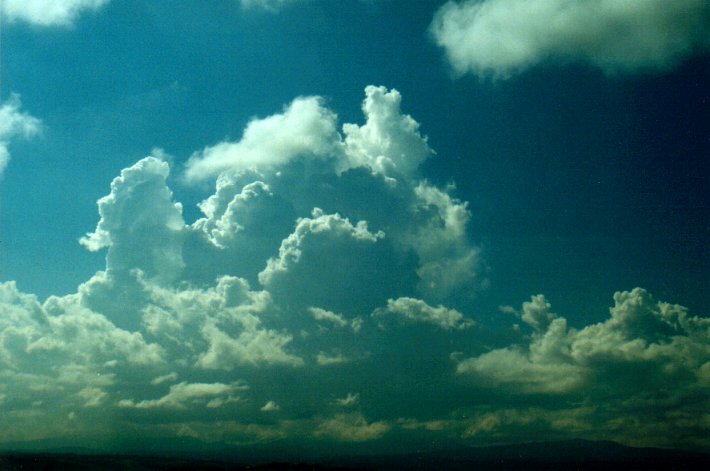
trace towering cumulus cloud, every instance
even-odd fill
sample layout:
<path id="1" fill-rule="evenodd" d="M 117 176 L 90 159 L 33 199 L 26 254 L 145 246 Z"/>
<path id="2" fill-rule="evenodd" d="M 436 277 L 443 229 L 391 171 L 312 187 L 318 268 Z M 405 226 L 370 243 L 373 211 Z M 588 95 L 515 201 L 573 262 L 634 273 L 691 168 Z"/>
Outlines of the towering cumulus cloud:
<path id="1" fill-rule="evenodd" d="M 431 28 L 436 43 L 443 48 L 454 70 L 459 74 L 472 73 L 481 76 L 507 77 L 543 61 L 572 62 L 584 62 L 599 68 L 608 73 L 624 73 L 647 70 L 664 70 L 674 66 L 695 52 L 710 47 L 707 31 L 710 27 L 710 3 L 704 0 L 534 0 L 466 0 L 458 2 L 450 1 L 436 13 Z"/>
<path id="2" fill-rule="evenodd" d="M 707 389 L 710 385 L 710 344 L 708 319 L 693 317 L 682 307 L 656 301 L 643 289 L 617 293 L 607 321 L 575 328 L 540 294 L 516 309 L 508 308 L 509 332 L 493 331 L 476 309 L 475 294 L 481 285 L 480 254 L 467 230 L 471 213 L 449 188 L 438 188 L 420 177 L 419 165 L 433 154 L 415 119 L 401 112 L 402 99 L 397 91 L 371 86 L 365 89 L 364 123 L 338 125 L 338 118 L 319 97 L 299 97 L 277 114 L 249 122 L 240 141 L 216 143 L 192 155 L 179 177 L 184 183 L 214 181 L 216 191 L 199 204 L 203 217 L 187 223 L 170 187 L 170 166 L 152 155 L 121 171 L 98 204 L 99 224 L 80 241 L 89 250 L 106 250 L 106 266 L 69 295 L 44 300 L 19 291 L 13 282 L 0 283 L 0 439 L 2 443 L 66 436 L 66 444 L 123 449 L 146 446 L 131 439 L 144 436 L 153 451 L 175 442 L 230 445 L 296 446 L 316 441 L 321 448 L 364 446 L 385 452 L 397 443 L 486 443 L 531 437 L 579 437 L 614 439 L 633 444 L 707 446 Z M 16 106 L 2 109 L 13 118 L 2 122 L 23 123 Z M 6 127 L 20 134 L 27 128 L 15 123 Z"/>
<path id="3" fill-rule="evenodd" d="M 183 265 L 181 252 L 184 227 L 181 204 L 172 202 L 172 194 L 165 183 L 170 169 L 167 164 L 154 158 L 148 158 L 139 162 L 134 166 L 125 170 L 111 183 L 111 193 L 98 201 L 100 219 L 95 232 L 89 234 L 79 241 L 90 250 L 94 251 L 108 247 L 107 264 L 107 271 L 121 273 L 133 269 L 139 269 L 152 278 L 164 280 L 173 280 L 179 277 Z"/>

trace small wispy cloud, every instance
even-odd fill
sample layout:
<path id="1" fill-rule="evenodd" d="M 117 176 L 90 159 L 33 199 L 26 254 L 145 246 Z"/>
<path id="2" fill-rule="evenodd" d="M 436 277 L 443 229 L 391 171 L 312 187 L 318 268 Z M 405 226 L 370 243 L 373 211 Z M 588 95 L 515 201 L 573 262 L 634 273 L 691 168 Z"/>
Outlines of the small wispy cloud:
<path id="1" fill-rule="evenodd" d="M 110 0 L 3 0 L 0 4 L 4 16 L 10 21 L 21 21 L 40 26 L 70 26 L 84 11 L 96 11 L 108 4 Z"/>
<path id="2" fill-rule="evenodd" d="M 241 7 L 245 9 L 259 9 L 273 13 L 277 13 L 283 8 L 290 5 L 298 3 L 302 3 L 311 0 L 239 0 Z"/>
<path id="3" fill-rule="evenodd" d="M 10 153 L 8 148 L 10 141 L 18 137 L 25 138 L 29 138 L 40 133 L 42 126 L 42 121 L 26 112 L 21 111 L 22 104 L 19 95 L 14 94 L 0 106 L 0 179 L 10 159 Z"/>

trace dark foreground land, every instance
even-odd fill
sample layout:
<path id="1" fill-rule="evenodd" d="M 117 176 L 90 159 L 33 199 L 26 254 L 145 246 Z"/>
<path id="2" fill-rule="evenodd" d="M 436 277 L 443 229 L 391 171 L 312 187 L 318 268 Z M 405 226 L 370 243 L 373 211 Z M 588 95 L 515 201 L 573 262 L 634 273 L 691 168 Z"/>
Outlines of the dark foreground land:
<path id="1" fill-rule="evenodd" d="M 611 470 L 615 469 L 632 470 L 710 470 L 710 453 L 648 448 L 630 448 L 611 442 L 593 442 L 574 440 L 562 442 L 525 444 L 466 449 L 457 451 L 422 453 L 406 455 L 376 456 L 330 459 L 326 461 L 313 460 L 308 463 L 271 462 L 267 459 L 245 464 L 237 459 L 210 460 L 202 459 L 132 455 L 58 453 L 0 452 L 0 470 L 70 470 L 77 471 L 100 470 L 158 470 L 162 471 L 193 470 L 211 471 L 222 470 L 249 470 L 253 471 L 280 470 L 311 470 L 315 471 L 336 470 L 554 470 Z"/>

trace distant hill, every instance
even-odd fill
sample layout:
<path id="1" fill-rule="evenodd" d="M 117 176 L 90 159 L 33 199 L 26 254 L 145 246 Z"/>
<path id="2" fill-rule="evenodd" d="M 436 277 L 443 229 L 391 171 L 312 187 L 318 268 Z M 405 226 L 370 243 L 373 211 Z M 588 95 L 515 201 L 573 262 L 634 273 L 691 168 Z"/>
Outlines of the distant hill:
<path id="1" fill-rule="evenodd" d="M 162 471 L 195 470 L 199 471 L 228 470 L 311 470 L 315 471 L 336 470 L 509 470 L 589 470 L 593 469 L 656 470 L 710 470 L 710 454 L 706 453 L 652 448 L 635 448 L 604 441 L 569 440 L 565 441 L 547 442 L 460 449 L 455 451 L 392 455 L 345 457 L 307 463 L 287 463 L 269 462 L 263 459 L 256 461 L 234 459 L 218 460 L 142 455 L 99 454 L 80 450 L 42 453 L 25 451 L 12 451 L 0 453 L 0 470 L 70 470 L 77 471 L 100 470 L 141 471 L 158 470 Z"/>
<path id="2" fill-rule="evenodd" d="M 454 470 L 551 470 L 555 469 L 566 470 L 607 469 L 642 470 L 647 471 L 651 469 L 686 470 L 710 470 L 710 454 L 693 451 L 630 447 L 608 441 L 566 440 L 560 441 L 491 446 L 444 452 L 437 452 L 400 456 L 382 456 L 352 461 L 364 467 L 393 470 L 421 469 Z"/>

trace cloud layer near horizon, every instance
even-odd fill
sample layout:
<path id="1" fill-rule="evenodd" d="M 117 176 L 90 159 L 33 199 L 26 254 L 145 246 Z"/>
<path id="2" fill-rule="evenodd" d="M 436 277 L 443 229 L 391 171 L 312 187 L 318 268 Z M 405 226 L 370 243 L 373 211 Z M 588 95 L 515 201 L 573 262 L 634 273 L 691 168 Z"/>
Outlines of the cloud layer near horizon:
<path id="1" fill-rule="evenodd" d="M 215 180 L 215 192 L 199 205 L 204 216 L 189 224 L 168 185 L 171 167 L 157 157 L 147 157 L 122 171 L 98 205 L 100 221 L 80 242 L 90 250 L 107 250 L 106 266 L 70 295 L 41 300 L 19 291 L 13 282 L 0 283 L 0 409 L 6 426 L 0 432 L 0 442 L 67 436 L 71 442 L 114 444 L 136 434 L 156 438 L 189 438 L 233 445 L 309 441 L 336 444 L 369 444 L 387 449 L 391 436 L 476 444 L 532 438 L 609 438 L 632 444 L 706 447 L 710 344 L 708 319 L 690 316 L 683 307 L 656 301 L 642 288 L 616 294 L 609 320 L 575 329 L 540 294 L 508 314 L 512 344 L 504 343 L 481 325 L 473 295 L 484 281 L 479 269 L 480 255 L 467 228 L 471 215 L 464 201 L 419 177 L 418 166 L 433 153 L 415 120 L 401 111 L 401 96 L 394 90 L 369 85 L 362 105 L 366 123 L 337 125 L 337 116 L 317 97 L 300 97 L 273 116 L 250 121 L 240 141 L 217 143 L 192 156 L 182 176 L 186 181 Z"/>
<path id="2" fill-rule="evenodd" d="M 458 74 L 472 73 L 479 76 L 508 77 L 542 62 L 583 62 L 611 74 L 670 69 L 696 52 L 710 48 L 707 32 L 710 27 L 710 4 L 703 0 L 680 0 L 676 1 L 654 0 L 638 1 L 616 0 L 465 0 L 448 2 L 437 11 L 430 28 L 436 43 L 443 48 L 454 71 Z"/>

